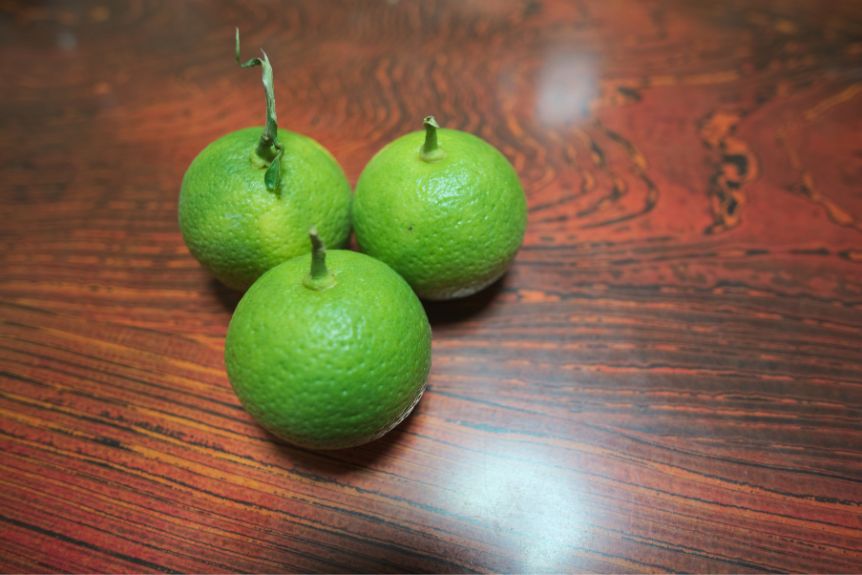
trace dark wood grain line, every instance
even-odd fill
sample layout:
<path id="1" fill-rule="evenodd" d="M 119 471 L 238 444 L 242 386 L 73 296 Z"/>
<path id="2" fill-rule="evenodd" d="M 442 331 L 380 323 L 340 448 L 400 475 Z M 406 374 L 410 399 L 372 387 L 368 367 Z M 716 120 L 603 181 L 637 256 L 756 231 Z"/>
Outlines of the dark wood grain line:
<path id="1" fill-rule="evenodd" d="M 199 442 L 158 426 L 153 430 L 143 422 L 135 422 L 130 425 L 120 425 L 114 422 L 120 421 L 127 422 L 125 418 L 92 417 L 53 405 L 41 405 L 12 396 L 0 393 L 0 397 L 27 407 L 34 408 L 68 416 L 100 424 L 105 423 L 118 430 L 136 434 L 141 434 L 141 427 L 152 432 L 146 436 L 155 436 L 168 441 L 178 439 L 183 444 L 214 451 L 231 456 L 229 461 L 238 462 L 255 470 L 260 466 L 276 471 L 283 472 L 331 484 L 340 488 L 364 494 L 370 494 L 448 517 L 455 516 L 442 508 L 429 505 L 416 501 L 383 493 L 377 490 L 365 489 L 322 477 L 318 475 L 252 458 L 242 454 L 235 454 L 222 447 L 211 442 Z M 348 509 L 335 507 L 319 502 L 315 505 L 334 511 L 353 515 L 382 524 L 389 524 L 383 518 Z M 135 450 L 117 439 L 100 436 L 86 438 L 96 443 L 131 452 Z M 233 434 L 261 441 L 267 441 L 267 439 L 240 434 Z M 52 427 L 53 431 L 66 434 L 61 428 Z M 460 516 L 460 520 L 471 521 L 468 517 Z M 393 474 L 397 478 L 401 478 L 397 474 Z"/>
<path id="2" fill-rule="evenodd" d="M 189 555 L 195 550 L 189 549 L 185 552 L 177 550 L 184 549 L 184 541 L 173 535 L 167 541 L 163 533 L 151 528 L 141 528 L 140 538 L 133 539 L 119 531 L 109 531 L 98 525 L 106 520 L 110 521 L 117 518 L 104 512 L 95 512 L 78 502 L 73 505 L 78 509 L 91 512 L 93 516 L 92 520 L 72 519 L 69 512 L 69 503 L 56 497 L 42 498 L 43 506 L 38 513 L 38 517 L 27 517 L 32 520 L 44 519 L 46 523 L 58 527 L 62 524 L 70 525 L 72 531 L 90 530 L 103 540 L 113 539 L 119 542 L 121 547 L 140 546 L 167 556 L 166 560 L 172 564 L 186 564 L 191 560 L 207 569 L 229 569 L 228 565 L 211 560 L 213 556 L 222 553 L 213 547 L 197 550 L 201 554 Z M 6 487 L 20 490 L 22 494 L 36 494 L 34 490 L 12 483 L 4 483 Z M 16 501 L 6 501 L 4 505 L 7 513 L 16 511 Z M 124 522 L 133 530 L 136 524 L 130 517 L 124 516 Z M 154 544 L 160 540 L 164 541 L 163 545 Z M 137 562 L 144 561 L 136 557 Z M 139 523 L 138 527 L 145 527 Z"/>
<path id="3" fill-rule="evenodd" d="M 193 566 L 197 569 L 211 570 L 214 568 L 227 571 L 232 569 L 229 565 L 237 565 L 255 558 L 259 563 L 276 567 L 284 564 L 273 561 L 269 558 L 250 553 L 248 546 L 238 550 L 227 551 L 221 546 L 210 544 L 204 549 L 194 549 L 201 545 L 193 541 L 194 531 L 178 541 L 176 535 L 167 540 L 163 537 L 152 537 L 154 531 L 159 532 L 145 524 L 133 521 L 126 515 L 117 515 L 78 504 L 82 510 L 90 511 L 94 516 L 91 523 L 76 522 L 85 527 L 103 532 L 94 522 L 106 519 L 111 520 L 121 519 L 127 525 L 126 529 L 135 529 L 142 540 L 147 537 L 149 541 L 165 541 L 161 546 L 141 540 L 138 544 L 158 551 L 168 556 L 170 562 L 175 565 L 177 561 L 187 561 L 179 564 Z M 330 569 L 350 571 L 350 564 L 333 562 L 329 557 L 300 553 L 300 555 Z M 226 555 L 226 563 L 213 562 L 209 557 Z M 24 486 L 8 483 L 6 486 L 24 491 L 30 491 Z M 208 526 L 204 524 L 196 524 L 195 529 L 206 530 Z M 117 506 L 117 502 L 112 500 L 107 507 L 112 508 Z M 163 522 L 163 513 L 152 516 Z M 48 498 L 46 507 L 50 506 L 56 498 Z M 297 564 L 290 567 L 298 570 L 303 568 Z M 90 490 L 87 495 L 91 497 L 97 492 Z M 181 553 L 176 550 L 185 549 L 189 552 Z M 55 519 L 59 519 L 61 515 L 53 515 Z M 254 539 L 247 542 L 254 543 Z M 327 547 L 324 543 L 320 547 Z M 120 538 L 127 539 L 121 535 Z"/>
<path id="4" fill-rule="evenodd" d="M 766 464 L 753 461 L 704 454 L 693 450 L 686 450 L 666 445 L 640 437 L 626 430 L 618 428 L 609 428 L 584 422 L 582 425 L 593 428 L 599 431 L 622 436 L 628 440 L 646 445 L 658 449 L 682 454 L 688 456 L 693 456 L 700 459 L 715 459 L 736 465 L 751 467 L 757 467 L 770 470 L 795 474 L 802 474 L 822 478 L 835 479 L 849 482 L 862 483 L 862 478 L 858 477 L 846 476 L 820 471 Z M 810 499 L 818 502 L 835 503 L 842 505 L 849 505 L 858 506 L 861 502 L 857 500 L 840 500 L 835 498 L 789 492 L 779 491 L 778 494 L 795 498 Z M 761 489 L 769 490 L 766 486 L 751 486 Z M 728 480 L 723 477 L 715 477 L 719 479 Z"/>
<path id="5" fill-rule="evenodd" d="M 392 524 L 388 521 L 380 517 L 373 515 L 345 508 L 334 507 L 320 502 L 313 502 L 312 505 L 339 513 L 347 514 L 380 524 L 384 524 L 394 528 L 398 531 L 411 531 L 410 527 Z M 289 493 L 267 478 L 264 477 L 254 480 L 262 486 L 267 485 L 289 499 L 294 499 L 297 497 Z M 216 494 L 199 486 L 184 482 L 183 481 L 182 485 L 189 488 L 198 490 L 216 496 Z M 284 510 L 263 506 L 258 504 L 254 507 L 275 513 L 284 513 Z M 186 470 L 197 478 L 209 477 L 210 474 L 199 475 L 201 474 L 190 467 Z M 199 469 L 207 469 L 214 471 L 217 469 L 204 463 L 198 463 Z M 243 501 L 235 498 L 230 498 L 239 503 L 243 503 Z M 54 431 L 64 432 L 61 429 L 54 427 Z M 289 514 L 290 516 L 298 518 L 300 517 L 294 514 Z M 205 449 L 211 449 L 211 446 L 204 446 Z M 139 471 L 143 471 L 141 469 L 133 468 Z M 255 488 L 248 486 L 249 490 Z M 382 544 L 382 542 L 374 542 L 377 544 Z M 302 498 L 296 501 L 304 501 Z M 132 448 L 131 443 L 128 448 Z"/>
<path id="6" fill-rule="evenodd" d="M 89 542 L 71 537 L 62 533 L 53 531 L 12 518 L 0 514 L 0 520 L 19 528 L 24 529 L 67 543 L 116 558 L 135 565 L 138 567 L 145 567 L 152 570 L 167 573 L 172 573 L 172 571 L 161 565 L 129 555 L 108 549 L 101 548 Z"/>
<path id="7" fill-rule="evenodd" d="M 98 467 L 106 465 L 125 474 L 130 472 L 139 477 L 152 480 L 159 484 L 169 483 L 205 495 L 213 500 L 227 502 L 257 511 L 278 515 L 298 526 L 305 527 L 324 535 L 331 535 L 361 543 L 365 543 L 384 551 L 390 551 L 398 555 L 410 556 L 420 560 L 428 560 L 439 565 L 446 565 L 457 571 L 464 571 L 465 566 L 452 563 L 445 558 L 429 556 L 414 550 L 401 548 L 388 542 L 365 536 L 359 536 L 330 529 L 324 524 L 285 510 L 266 506 L 206 489 L 167 475 L 157 475 L 137 466 L 108 464 L 102 461 L 90 459 L 70 451 L 59 449 L 50 444 L 46 447 L 57 449 L 67 457 L 72 457 Z M 376 555 L 374 559 L 379 562 L 379 566 L 389 569 L 398 570 L 400 564 L 387 561 Z M 26 441 L 0 429 L 0 434 L 12 437 L 19 441 Z M 325 545 L 315 540 L 307 540 L 316 545 Z M 310 556 L 319 561 L 320 557 Z M 33 447 L 36 443 L 28 442 Z"/>
<path id="8" fill-rule="evenodd" d="M 332 562 L 332 557 L 323 558 L 315 555 L 305 554 L 303 556 L 326 565 L 330 568 L 334 567 L 339 570 L 350 571 L 350 563 L 341 564 Z M 125 489 L 130 487 L 123 484 L 114 482 L 104 477 L 87 474 L 90 479 L 101 485 L 109 483 Z M 308 539 L 307 543 L 313 542 L 318 546 L 332 552 L 338 552 L 338 548 L 321 541 Z M 172 499 L 159 498 L 153 491 L 146 494 L 148 498 L 162 499 L 163 502 L 175 508 L 178 502 Z M 192 506 L 198 511 L 221 516 L 226 519 L 231 519 L 231 516 L 205 508 Z M 289 551 L 290 548 L 275 541 L 267 541 L 268 546 L 272 546 L 274 550 Z M 111 469 L 110 465 L 95 461 L 85 461 L 103 469 Z M 159 509 L 133 504 L 134 506 L 149 510 L 155 513 L 160 513 Z M 243 534 L 239 531 L 221 528 L 221 531 L 242 536 Z M 251 544 L 261 545 L 261 541 L 246 536 L 246 540 Z M 369 557 L 358 554 L 352 558 L 354 563 L 361 558 L 370 559 Z M 194 525 L 196 529 L 208 528 L 205 524 L 198 523 Z M 93 489 L 87 489 L 87 494 L 99 495 L 100 493 Z M 244 551 L 247 560 L 251 557 L 248 552 L 248 546 L 245 546 Z M 52 466 L 54 470 L 63 471 L 60 466 Z M 381 563 L 372 563 L 368 564 L 380 567 Z M 161 485 L 157 481 L 154 485 Z M 266 561 L 266 557 L 260 559 Z M 81 472 L 77 469 L 76 474 Z M 389 564 L 390 568 L 395 566 Z"/>
<path id="9" fill-rule="evenodd" d="M 452 421 L 452 423 L 490 433 L 504 433 L 515 443 L 531 444 L 531 439 L 548 437 L 547 435 L 534 433 L 516 432 L 503 428 L 498 428 L 485 424 L 474 425 L 461 421 Z M 744 487 L 754 487 L 758 490 L 769 491 L 776 495 L 787 496 L 788 494 L 741 482 L 731 480 L 726 477 L 702 473 L 694 469 L 664 464 L 669 468 L 691 473 L 705 479 L 709 479 L 733 486 Z M 686 499 L 690 499 L 695 502 L 710 505 L 724 506 L 746 511 L 761 513 L 758 509 L 737 505 L 732 505 L 687 496 L 655 489 L 650 489 L 659 494 Z M 823 503 L 837 503 L 843 506 L 859 506 L 859 501 L 822 501 L 802 495 L 794 495 L 795 498 Z M 810 519 L 805 520 L 831 527 L 846 528 L 845 525 L 829 522 Z M 778 518 L 797 519 L 793 516 L 774 512 L 766 515 L 773 515 Z M 624 457 L 620 455 L 614 455 L 623 459 L 629 459 L 636 462 L 643 463 L 648 463 L 636 457 Z M 610 477 L 597 474 L 595 475 L 604 479 L 611 479 Z M 852 549 L 843 549 L 848 552 Z"/>
<path id="10" fill-rule="evenodd" d="M 653 506 L 643 501 L 640 505 L 645 505 L 657 512 L 660 510 L 667 515 L 668 521 L 677 522 L 681 520 L 691 519 L 699 522 L 703 520 L 704 514 L 700 511 L 692 513 L 678 510 L 668 511 L 666 506 Z M 737 566 L 752 565 L 750 562 L 723 557 L 713 556 L 702 550 L 696 550 L 695 556 L 719 558 Z M 748 525 L 748 532 L 764 529 L 759 522 L 756 526 Z M 675 497 L 674 493 L 663 492 L 659 490 L 655 494 L 666 497 Z M 617 502 L 611 501 L 606 504 L 608 509 L 616 509 Z M 662 546 L 667 544 L 656 539 L 654 545 Z M 757 569 L 769 569 L 766 565 L 758 565 Z M 460 449 L 464 449 L 464 447 L 456 444 L 450 444 Z M 518 460 L 518 457 L 505 457 L 514 461 Z M 605 478 L 599 474 L 591 474 L 587 473 L 596 477 Z M 726 526 L 731 527 L 735 527 L 734 523 L 727 523 Z M 848 549 L 845 551 L 858 552 L 858 549 Z M 438 438 L 427 438 L 436 441 L 441 441 Z M 763 533 L 769 533 L 767 530 Z"/>

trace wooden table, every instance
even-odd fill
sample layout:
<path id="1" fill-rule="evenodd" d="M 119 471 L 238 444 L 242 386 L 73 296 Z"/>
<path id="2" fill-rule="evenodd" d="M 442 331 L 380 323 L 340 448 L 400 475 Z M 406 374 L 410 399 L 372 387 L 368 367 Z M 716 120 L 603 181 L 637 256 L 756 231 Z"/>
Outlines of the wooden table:
<path id="1" fill-rule="evenodd" d="M 862 563 L 862 8 L 859 2 L 636 1 L 526 2 L 101 2 L 0 2 L 2 273 L 0 277 L 0 567 L 3 571 L 602 572 L 860 572 Z M 264 46 L 274 62 L 279 114 L 283 126 L 311 135 L 335 153 L 352 183 L 375 151 L 432 113 L 445 125 L 477 133 L 500 148 L 516 165 L 528 194 L 531 218 L 524 246 L 505 281 L 468 300 L 427 306 L 435 334 L 430 388 L 414 415 L 384 439 L 354 450 L 316 453 L 277 443 L 240 408 L 223 371 L 223 336 L 238 295 L 218 286 L 187 253 L 176 225 L 180 177 L 198 150 L 223 133 L 263 121 L 259 73 L 240 70 L 232 60 L 234 25 L 242 29 L 246 54 Z"/>

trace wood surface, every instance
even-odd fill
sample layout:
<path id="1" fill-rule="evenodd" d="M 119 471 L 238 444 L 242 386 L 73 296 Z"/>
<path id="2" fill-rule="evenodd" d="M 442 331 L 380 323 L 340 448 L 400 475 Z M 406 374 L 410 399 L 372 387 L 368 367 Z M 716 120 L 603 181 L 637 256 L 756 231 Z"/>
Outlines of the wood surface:
<path id="1" fill-rule="evenodd" d="M 0 570 L 7 572 L 669 572 L 861 572 L 862 559 L 862 3 L 855 1 L 585 1 L 143 2 L 35 2 L 0 0 L 0 540 Z M 517 167 L 528 195 L 530 222 L 524 245 L 505 280 L 469 300 L 427 306 L 434 333 L 431 386 L 413 416 L 384 439 L 354 450 L 315 453 L 280 444 L 260 429 L 240 407 L 223 372 L 222 341 L 237 295 L 217 285 L 186 251 L 175 221 L 179 182 L 192 157 L 217 136 L 264 120 L 258 73 L 238 69 L 232 58 L 233 26 L 241 27 L 245 54 L 263 46 L 273 61 L 280 123 L 318 139 L 339 159 L 352 183 L 375 151 L 433 113 L 443 125 L 476 133 L 501 149 Z"/>

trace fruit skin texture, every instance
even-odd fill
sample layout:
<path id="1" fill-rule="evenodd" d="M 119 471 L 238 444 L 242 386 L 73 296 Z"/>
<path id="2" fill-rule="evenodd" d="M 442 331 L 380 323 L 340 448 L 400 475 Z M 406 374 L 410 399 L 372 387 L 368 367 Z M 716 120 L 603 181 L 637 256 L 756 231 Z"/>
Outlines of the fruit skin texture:
<path id="1" fill-rule="evenodd" d="M 326 265 L 336 284 L 318 291 L 303 285 L 310 266 L 310 254 L 295 258 L 268 271 L 245 294 L 232 317 L 226 338 L 225 361 L 230 382 L 247 411 L 267 430 L 292 444 L 313 449 L 333 449 L 351 447 L 374 440 L 395 427 L 409 414 L 423 393 L 431 361 L 431 329 L 421 303 L 404 280 L 383 263 L 356 252 L 337 250 L 327 252 Z"/>
<path id="2" fill-rule="evenodd" d="M 281 262 L 309 251 L 307 231 L 314 224 L 327 246 L 340 247 L 347 242 L 350 231 L 350 187 L 341 168 L 328 151 L 310 137 L 279 128 L 278 137 L 285 149 L 281 162 L 281 187 L 276 191 L 267 191 L 264 181 L 265 164 L 254 154 L 262 128 L 251 127 L 230 133 L 211 143 L 193 160 L 183 179 L 179 200 L 179 224 L 185 242 L 193 256 L 219 280 L 230 288 L 244 291 L 263 273 Z"/>
<path id="3" fill-rule="evenodd" d="M 357 183 L 353 209 L 353 223 L 358 243 L 365 252 L 387 263 L 408 281 L 421 298 L 433 300 L 461 297 L 475 293 L 493 282 L 505 273 L 523 239 L 527 221 L 526 200 L 516 172 L 508 161 L 497 149 L 478 137 L 456 130 L 438 129 L 439 144 L 444 153 L 442 159 L 428 162 L 420 158 L 420 152 L 425 136 L 421 131 L 413 132 L 393 141 L 377 153 L 363 171 Z"/>

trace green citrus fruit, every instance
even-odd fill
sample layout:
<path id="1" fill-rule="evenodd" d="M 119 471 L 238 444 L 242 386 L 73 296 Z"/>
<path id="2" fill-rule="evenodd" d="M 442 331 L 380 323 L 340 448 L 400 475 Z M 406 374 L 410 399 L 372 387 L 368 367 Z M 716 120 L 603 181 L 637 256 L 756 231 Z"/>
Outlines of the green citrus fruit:
<path id="1" fill-rule="evenodd" d="M 265 271 L 282 262 L 308 251 L 307 230 L 314 224 L 327 245 L 338 247 L 346 244 L 350 231 L 350 187 L 341 168 L 329 152 L 311 138 L 277 127 L 271 68 L 265 53 L 262 59 L 253 59 L 242 66 L 261 66 L 267 104 L 266 128 L 247 128 L 230 133 L 211 143 L 192 162 L 183 178 L 179 200 L 179 224 L 184 239 L 192 255 L 225 285 L 238 290 L 245 290 Z M 237 34 L 237 59 L 239 54 L 239 40 Z"/>
<path id="2" fill-rule="evenodd" d="M 191 164 L 183 179 L 179 203 L 179 222 L 183 237 L 191 253 L 225 285 L 241 291 L 249 287 L 262 273 L 282 262 L 308 251 L 307 229 L 317 223 L 322 238 L 330 245 L 337 247 L 344 245 L 349 237 L 351 195 L 349 185 L 341 169 L 329 153 L 312 139 L 283 129 L 278 130 L 278 140 L 285 149 L 279 161 L 282 175 L 279 189 L 273 191 L 267 190 L 264 179 L 266 166 L 255 154 L 260 128 L 247 128 L 223 136 L 204 149 Z"/>
<path id="3" fill-rule="evenodd" d="M 348 448 L 374 440 L 395 427 L 408 415 L 423 394 L 431 359 L 431 331 L 423 307 L 407 283 L 384 263 L 356 251 L 334 250 L 324 254 L 322 244 L 313 236 L 315 252 L 285 262 L 267 272 L 244 294 L 230 322 L 225 345 L 225 361 L 230 382 L 246 410 L 267 430 L 292 444 L 313 449 Z"/>
<path id="4" fill-rule="evenodd" d="M 525 195 L 514 168 L 498 150 L 480 138 L 457 130 L 439 129 L 432 116 L 425 119 L 425 132 L 410 133 L 391 142 L 376 154 L 364 169 L 357 183 L 353 209 L 353 224 L 357 240 L 363 251 L 387 263 L 407 280 L 421 298 L 446 299 L 470 295 L 489 285 L 504 274 L 523 240 L 527 217 Z"/>

